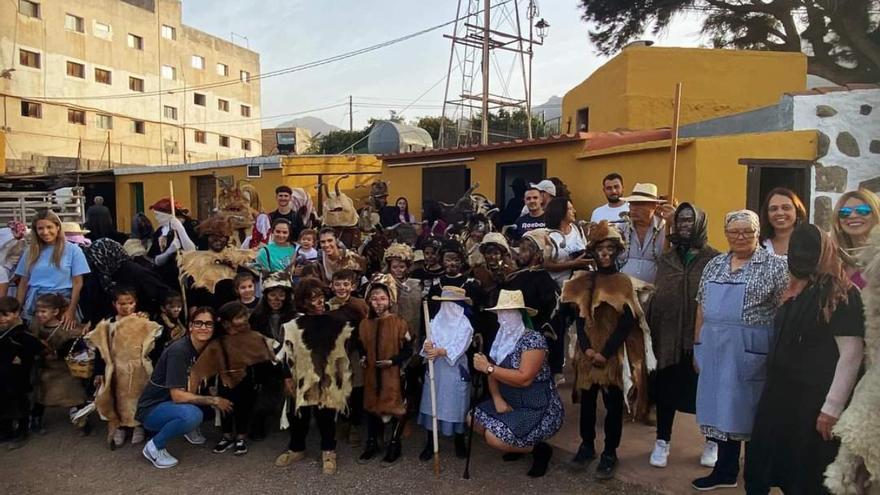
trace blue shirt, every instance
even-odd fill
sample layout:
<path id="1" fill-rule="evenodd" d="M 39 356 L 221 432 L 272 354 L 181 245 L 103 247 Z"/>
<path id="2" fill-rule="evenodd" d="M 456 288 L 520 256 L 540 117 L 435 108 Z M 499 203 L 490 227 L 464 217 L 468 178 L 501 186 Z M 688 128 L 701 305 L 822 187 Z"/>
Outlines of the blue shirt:
<path id="1" fill-rule="evenodd" d="M 274 272 L 284 270 L 290 265 L 296 254 L 298 246 L 294 244 L 286 246 L 280 246 L 273 243 L 269 243 L 259 249 L 256 261 L 260 267 L 269 271 Z"/>
<path id="2" fill-rule="evenodd" d="M 22 256 L 15 271 L 16 275 L 28 278 L 28 291 L 25 301 L 24 308 L 26 317 L 31 316 L 37 296 L 47 293 L 63 293 L 68 298 L 73 286 L 73 277 L 84 275 L 91 272 L 84 254 L 78 245 L 66 241 L 60 263 L 60 267 L 53 264 L 52 259 L 54 251 L 54 246 L 45 246 L 28 273 L 27 266 L 27 252 Z"/>

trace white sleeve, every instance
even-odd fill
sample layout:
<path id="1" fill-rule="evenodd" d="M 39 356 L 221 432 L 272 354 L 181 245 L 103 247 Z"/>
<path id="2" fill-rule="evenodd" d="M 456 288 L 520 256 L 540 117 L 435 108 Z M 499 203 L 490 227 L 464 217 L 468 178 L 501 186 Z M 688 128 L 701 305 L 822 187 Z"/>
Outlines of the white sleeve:
<path id="1" fill-rule="evenodd" d="M 836 336 L 835 341 L 839 350 L 839 355 L 832 383 L 820 412 L 836 418 L 840 417 L 850 397 L 857 378 L 864 354 L 863 352 L 864 342 L 861 337 L 851 336 Z"/>

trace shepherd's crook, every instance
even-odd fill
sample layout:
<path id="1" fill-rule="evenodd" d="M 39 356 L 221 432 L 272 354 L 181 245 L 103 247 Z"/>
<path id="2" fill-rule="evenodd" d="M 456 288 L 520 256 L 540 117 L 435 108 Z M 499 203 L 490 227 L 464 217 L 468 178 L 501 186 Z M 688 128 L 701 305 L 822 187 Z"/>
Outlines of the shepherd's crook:
<path id="1" fill-rule="evenodd" d="M 440 471 L 439 442 L 438 441 L 438 427 L 436 386 L 434 372 L 434 364 L 433 359 L 428 359 L 428 367 L 430 387 L 432 422 L 433 450 L 434 470 L 435 476 L 439 477 Z M 426 327 L 426 340 L 431 341 L 431 331 L 429 310 L 427 301 L 423 301 L 423 309 Z"/>

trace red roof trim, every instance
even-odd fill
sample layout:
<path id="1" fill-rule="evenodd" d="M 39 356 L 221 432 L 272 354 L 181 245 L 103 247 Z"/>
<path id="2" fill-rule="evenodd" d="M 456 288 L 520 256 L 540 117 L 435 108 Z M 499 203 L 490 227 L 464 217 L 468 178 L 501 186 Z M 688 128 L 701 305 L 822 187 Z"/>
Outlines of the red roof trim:
<path id="1" fill-rule="evenodd" d="M 835 92 L 880 89 L 880 85 L 872 83 L 852 83 L 844 86 L 832 86 L 818 87 L 802 91 L 785 92 L 785 94 L 789 96 L 800 96 L 825 94 Z"/>

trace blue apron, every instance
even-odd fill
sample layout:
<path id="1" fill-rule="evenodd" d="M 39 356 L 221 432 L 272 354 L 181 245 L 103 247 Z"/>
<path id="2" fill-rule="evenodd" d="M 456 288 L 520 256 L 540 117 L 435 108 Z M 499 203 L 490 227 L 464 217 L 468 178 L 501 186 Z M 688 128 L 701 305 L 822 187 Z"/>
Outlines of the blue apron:
<path id="1" fill-rule="evenodd" d="M 711 427 L 723 432 L 740 436 L 750 436 L 759 399 L 765 383 L 767 370 L 767 357 L 770 347 L 773 329 L 772 325 L 749 325 L 742 320 L 746 287 L 745 283 L 721 283 L 709 282 L 705 288 L 705 302 L 703 308 L 703 323 L 699 343 L 695 343 L 694 350 L 695 358 L 700 369 L 697 392 L 697 421 L 699 425 Z"/>

